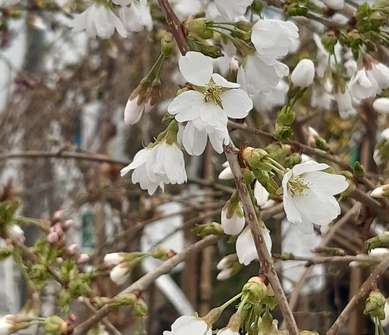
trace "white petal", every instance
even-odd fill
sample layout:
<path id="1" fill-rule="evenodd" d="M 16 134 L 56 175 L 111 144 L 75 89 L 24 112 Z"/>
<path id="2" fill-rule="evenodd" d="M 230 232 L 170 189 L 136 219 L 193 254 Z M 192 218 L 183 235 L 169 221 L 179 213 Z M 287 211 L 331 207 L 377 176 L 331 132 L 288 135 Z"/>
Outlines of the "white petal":
<path id="1" fill-rule="evenodd" d="M 240 84 L 228 81 L 225 78 L 220 75 L 216 73 L 212 74 L 212 79 L 216 85 L 225 88 L 231 88 L 229 89 L 235 88 L 239 88 L 240 86 Z"/>
<path id="2" fill-rule="evenodd" d="M 314 161 L 307 161 L 309 162 L 302 163 L 295 165 L 292 169 L 294 177 L 295 176 L 302 175 L 300 174 L 307 173 L 317 171 L 325 170 L 326 169 L 330 166 L 324 163 L 318 163 Z"/>
<path id="3" fill-rule="evenodd" d="M 253 107 L 253 103 L 247 93 L 241 89 L 232 89 L 223 93 L 221 96 L 223 108 L 228 117 L 232 118 L 239 119 L 245 118 Z"/>
<path id="4" fill-rule="evenodd" d="M 246 227 L 243 231 L 238 237 L 236 241 L 236 252 L 240 263 L 244 265 L 248 265 L 249 264 L 254 260 L 258 258 L 258 256 L 253 237 L 251 231 L 249 227 Z"/>
<path id="5" fill-rule="evenodd" d="M 245 223 L 245 217 L 241 216 L 234 212 L 232 216 L 233 217 L 228 218 L 227 216 L 228 210 L 226 206 L 222 208 L 221 217 L 221 223 L 224 233 L 230 235 L 236 235 L 240 233 L 244 227 Z M 239 204 L 241 211 L 243 211 L 241 204 L 240 206 Z"/>
<path id="6" fill-rule="evenodd" d="M 295 196 L 293 198 L 293 202 L 297 209 L 301 214 L 305 218 L 314 224 L 320 225 L 324 225 L 328 224 L 336 218 L 340 213 L 340 207 L 336 200 L 331 196 L 324 194 L 320 194 L 312 190 L 303 195 Z"/>
<path id="7" fill-rule="evenodd" d="M 207 140 L 207 134 L 205 129 L 201 130 L 197 129 L 192 122 L 188 122 L 183 131 L 183 140 L 182 138 L 183 145 L 188 154 L 192 155 L 197 156 L 201 155 L 204 151 L 206 146 Z"/>
<path id="8" fill-rule="evenodd" d="M 256 180 L 254 187 L 254 195 L 258 206 L 261 207 L 264 205 L 265 205 L 269 198 L 269 194 L 267 190 L 262 186 L 262 184 L 257 181 Z"/>
<path id="9" fill-rule="evenodd" d="M 173 115 L 174 114 L 177 121 L 182 122 L 193 120 L 199 117 L 201 112 L 201 108 L 204 106 L 203 96 L 201 93 L 194 91 L 186 91 L 174 98 L 172 102 L 168 105 L 168 112 Z"/>
<path id="10" fill-rule="evenodd" d="M 187 82 L 200 86 L 204 86 L 208 84 L 211 78 L 213 71 L 213 62 L 211 58 L 206 56 L 199 52 L 188 51 L 185 56 L 181 56 L 179 60 L 179 65 L 180 71 L 183 76 Z"/>
<path id="11" fill-rule="evenodd" d="M 311 172 L 304 175 L 304 179 L 310 183 L 310 187 L 319 192 L 324 193 L 330 195 L 335 195 L 343 192 L 347 189 L 349 185 L 345 177 L 341 175 L 337 175 L 319 171 L 314 171 L 316 172 Z"/>

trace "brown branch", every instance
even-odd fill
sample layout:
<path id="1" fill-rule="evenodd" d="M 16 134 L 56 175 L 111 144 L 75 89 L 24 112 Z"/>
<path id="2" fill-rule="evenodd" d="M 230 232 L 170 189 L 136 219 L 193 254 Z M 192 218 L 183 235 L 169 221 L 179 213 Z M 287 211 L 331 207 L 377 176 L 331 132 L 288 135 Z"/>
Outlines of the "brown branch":
<path id="1" fill-rule="evenodd" d="M 289 307 L 288 302 L 277 274 L 276 272 L 270 255 L 261 232 L 260 225 L 265 225 L 258 218 L 253 204 L 244 180 L 236 153 L 232 145 L 225 146 L 225 153 L 235 180 L 235 182 L 244 210 L 246 220 L 252 232 L 261 268 L 264 274 L 269 281 L 273 289 L 276 298 L 278 302 L 290 335 L 298 335 L 299 333 L 294 317 Z"/>
<path id="2" fill-rule="evenodd" d="M 351 299 L 347 305 L 343 310 L 326 334 L 327 335 L 336 335 L 339 331 L 344 323 L 348 319 L 350 314 L 357 305 L 367 298 L 368 294 L 375 288 L 378 280 L 385 272 L 389 267 L 389 256 L 386 257 L 379 263 L 375 269 L 361 287 L 356 295 Z"/>
<path id="3" fill-rule="evenodd" d="M 170 272 L 175 266 L 182 262 L 188 257 L 195 253 L 200 251 L 209 246 L 216 243 L 220 237 L 216 236 L 209 236 L 192 245 L 182 252 L 174 256 L 160 265 L 159 267 L 143 276 L 117 295 L 135 292 L 141 292 L 145 290 L 160 276 Z M 110 305 L 106 305 L 95 312 L 95 314 L 73 329 L 73 335 L 83 335 L 103 318 L 109 314 L 114 308 Z"/>

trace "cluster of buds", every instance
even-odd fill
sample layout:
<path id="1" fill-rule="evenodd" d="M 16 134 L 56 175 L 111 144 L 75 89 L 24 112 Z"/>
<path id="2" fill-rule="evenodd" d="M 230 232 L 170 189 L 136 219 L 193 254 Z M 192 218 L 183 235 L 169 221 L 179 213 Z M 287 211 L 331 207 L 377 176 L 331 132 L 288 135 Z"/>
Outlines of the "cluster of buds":
<path id="1" fill-rule="evenodd" d="M 110 253 L 105 255 L 104 260 L 105 265 L 112 268 L 110 272 L 110 279 L 118 285 L 122 285 L 127 279 L 134 267 L 139 264 L 141 260 L 149 254 L 139 252 L 127 253 L 121 252 L 119 253 Z"/>
<path id="2" fill-rule="evenodd" d="M 51 226 L 48 233 L 47 240 L 50 244 L 58 248 L 63 249 L 70 256 L 75 259 L 76 259 L 77 263 L 82 264 L 88 262 L 90 258 L 88 254 L 81 253 L 77 245 L 73 244 L 65 248 L 66 242 L 65 243 L 66 233 L 74 224 L 73 220 L 64 220 L 64 213 L 61 209 L 55 212 L 51 221 Z"/>
<path id="3" fill-rule="evenodd" d="M 380 320 L 380 321 L 385 319 L 385 308 L 386 300 L 382 293 L 377 290 L 370 292 L 369 296 L 366 301 L 364 312 L 365 315 L 369 315 L 373 320 Z"/>
<path id="4" fill-rule="evenodd" d="M 236 254 L 231 254 L 222 258 L 217 264 L 217 268 L 220 272 L 218 273 L 217 278 L 219 280 L 225 280 L 230 278 L 234 275 L 239 272 L 242 267 L 238 260 L 238 258 Z"/>

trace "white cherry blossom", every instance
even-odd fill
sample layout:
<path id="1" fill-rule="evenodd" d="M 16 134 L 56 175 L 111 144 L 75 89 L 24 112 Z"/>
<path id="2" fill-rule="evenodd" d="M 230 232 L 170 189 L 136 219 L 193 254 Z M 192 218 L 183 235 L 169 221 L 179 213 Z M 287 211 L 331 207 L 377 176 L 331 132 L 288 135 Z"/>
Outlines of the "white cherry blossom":
<path id="1" fill-rule="evenodd" d="M 223 208 L 221 212 L 221 223 L 224 233 L 230 235 L 236 235 L 240 233 L 244 227 L 245 223 L 245 219 L 244 215 L 243 208 L 240 202 L 236 204 L 231 204 L 229 200 Z"/>
<path id="2" fill-rule="evenodd" d="M 379 113 L 389 113 L 389 98 L 383 97 L 381 98 L 379 98 L 374 101 L 373 106 L 374 110 Z"/>
<path id="3" fill-rule="evenodd" d="M 351 115 L 355 115 L 356 111 L 353 105 L 353 103 L 351 95 L 348 87 L 345 87 L 343 92 L 340 88 L 338 91 L 335 95 L 335 98 L 337 102 L 339 115 L 343 118 L 347 117 Z"/>
<path id="4" fill-rule="evenodd" d="M 13 320 L 14 316 L 15 315 L 8 314 L 10 315 L 6 315 L 0 318 L 0 335 L 7 335 L 13 333 L 13 329 L 15 325 Z"/>
<path id="5" fill-rule="evenodd" d="M 231 21 L 235 21 L 239 19 L 244 15 L 246 11 L 248 6 L 252 4 L 253 0 L 242 0 L 238 1 L 234 0 L 215 0 L 214 3 L 220 15 L 223 20 Z"/>
<path id="6" fill-rule="evenodd" d="M 127 264 L 123 263 L 124 264 L 119 264 L 114 267 L 110 272 L 110 277 L 112 281 L 118 285 L 120 285 L 124 284 L 128 277 L 129 271 Z"/>
<path id="7" fill-rule="evenodd" d="M 218 176 L 218 179 L 223 180 L 230 180 L 234 178 L 232 171 L 229 165 L 228 161 L 227 161 L 222 164 L 222 165 L 224 169 L 222 170 Z"/>
<path id="8" fill-rule="evenodd" d="M 269 192 L 265 189 L 260 182 L 256 181 L 254 185 L 254 196 L 256 200 L 258 206 L 262 208 L 268 203 L 269 197 Z"/>
<path id="9" fill-rule="evenodd" d="M 379 89 L 378 83 L 376 81 L 372 76 L 369 76 L 365 68 L 362 68 L 351 78 L 350 83 L 350 89 L 352 96 L 356 99 L 361 100 L 365 99 L 369 97 L 375 97 Z"/>
<path id="10" fill-rule="evenodd" d="M 260 19 L 253 25 L 251 40 L 260 56 L 264 58 L 264 60 L 270 60 L 279 59 L 286 56 L 289 52 L 295 51 L 299 43 L 299 38 L 298 27 L 293 22 L 274 19 Z"/>
<path id="11" fill-rule="evenodd" d="M 300 87 L 304 88 L 310 86 L 313 82 L 315 74 L 315 67 L 313 62 L 309 59 L 301 59 L 294 69 L 291 75 L 291 80 L 294 86 Z"/>
<path id="12" fill-rule="evenodd" d="M 122 253 L 110 253 L 105 255 L 104 260 L 105 265 L 111 266 L 116 265 L 117 265 L 122 262 L 123 262 L 124 258 L 124 254 Z"/>
<path id="13" fill-rule="evenodd" d="M 247 226 L 238 237 L 236 241 L 236 252 L 240 263 L 244 265 L 250 264 L 253 260 L 258 259 L 258 256 L 254 241 L 253 236 L 249 227 Z M 264 237 L 265 243 L 269 252 L 271 252 L 272 242 L 270 235 L 269 230 L 265 228 L 262 229 L 262 234 Z"/>
<path id="14" fill-rule="evenodd" d="M 219 154 L 223 152 L 223 145 L 229 144 L 230 140 L 228 132 L 226 126 L 211 126 L 205 122 L 200 119 L 196 119 L 187 123 L 181 133 L 181 141 L 184 147 L 188 154 L 196 156 L 200 155 L 204 152 L 207 142 L 208 137 L 211 144 L 215 151 Z"/>
<path id="15" fill-rule="evenodd" d="M 145 112 L 147 113 L 151 111 L 152 107 L 149 102 L 150 101 L 143 102 L 139 102 L 139 96 L 134 97 L 136 98 L 129 98 L 126 104 L 124 114 L 124 120 L 125 124 L 129 125 L 133 125 L 137 123 Z"/>
<path id="16" fill-rule="evenodd" d="M 159 186 L 163 190 L 165 184 L 183 184 L 187 179 L 184 157 L 182 152 L 175 143 L 169 144 L 164 141 L 153 146 L 143 149 L 136 154 L 131 164 L 121 170 L 121 175 L 123 176 L 133 170 L 132 179 L 132 183 L 139 183 L 141 188 L 148 191 L 151 196 Z"/>
<path id="17" fill-rule="evenodd" d="M 306 225 L 327 225 L 341 213 L 340 207 L 334 196 L 346 190 L 348 186 L 345 176 L 330 174 L 322 171 L 330 167 L 326 164 L 310 161 L 306 162 L 296 165 L 284 175 L 282 182 L 283 192 L 283 201 L 284 207 L 288 221 L 302 226 L 302 230 L 307 229 Z"/>
<path id="18" fill-rule="evenodd" d="M 239 84 L 228 81 L 218 74 L 213 73 L 213 60 L 209 57 L 205 56 L 198 52 L 188 52 L 186 55 L 181 57 L 179 61 L 180 72 L 188 83 L 192 84 L 194 89 L 186 91 L 175 97 L 168 107 L 168 112 L 173 115 L 178 122 L 189 122 L 183 132 L 183 144 L 188 153 L 197 155 L 202 153 L 205 147 L 207 136 L 208 136 L 213 146 L 217 152 L 222 152 L 222 145 L 230 143 L 227 130 L 227 124 L 228 118 L 240 119 L 246 117 L 254 105 L 245 91 L 239 88 Z M 199 138 L 195 137 L 197 134 Z"/>
<path id="19" fill-rule="evenodd" d="M 175 320 L 171 327 L 171 331 L 164 331 L 163 334 L 164 335 L 212 335 L 212 330 L 210 326 L 202 319 L 195 316 L 188 316 L 184 315 Z"/>
<path id="20" fill-rule="evenodd" d="M 133 0 L 130 5 L 131 6 L 123 5 L 119 10 L 119 16 L 124 25 L 128 32 L 137 32 L 142 31 L 145 27 L 149 31 L 151 31 L 153 27 L 153 23 L 150 11 L 150 8 L 147 0 Z"/>
<path id="21" fill-rule="evenodd" d="M 83 12 L 79 14 L 76 14 L 71 24 L 74 31 L 79 32 L 85 30 L 90 37 L 94 37 L 98 36 L 102 38 L 108 38 L 112 36 L 115 30 L 123 37 L 127 37 L 127 32 L 125 27 L 123 23 L 117 15 L 108 7 L 102 4 L 94 3 Z"/>
<path id="22" fill-rule="evenodd" d="M 272 90 L 277 87 L 281 79 L 289 74 L 289 68 L 284 64 L 275 59 L 266 59 L 266 62 L 258 53 L 254 53 L 247 56 L 238 70 L 237 81 L 252 97 L 261 92 L 267 92 Z"/>

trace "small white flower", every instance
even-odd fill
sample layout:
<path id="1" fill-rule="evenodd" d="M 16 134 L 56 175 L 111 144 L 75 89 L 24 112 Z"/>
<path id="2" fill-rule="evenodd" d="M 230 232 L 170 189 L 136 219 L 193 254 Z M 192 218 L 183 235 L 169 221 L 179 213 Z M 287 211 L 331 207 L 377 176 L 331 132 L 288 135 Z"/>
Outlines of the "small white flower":
<path id="1" fill-rule="evenodd" d="M 124 284 L 128 277 L 129 272 L 128 265 L 124 263 L 123 264 L 119 264 L 114 267 L 110 272 L 110 277 L 112 281 L 118 285 L 120 285 Z"/>
<path id="2" fill-rule="evenodd" d="M 381 198 L 388 197 L 389 195 L 389 184 L 385 185 L 383 185 L 379 187 L 374 189 L 371 193 L 371 196 L 375 198 Z"/>
<path id="3" fill-rule="evenodd" d="M 207 323 L 203 320 L 197 317 L 193 316 L 182 316 L 175 320 L 175 321 L 171 326 L 171 331 L 164 331 L 162 335 L 212 335 L 212 330 Z"/>
<path id="4" fill-rule="evenodd" d="M 10 238 L 17 241 L 22 242 L 20 243 L 24 242 L 25 238 L 24 232 L 20 226 L 15 224 L 11 224 L 7 229 L 7 233 Z"/>
<path id="5" fill-rule="evenodd" d="M 244 215 L 243 208 L 240 202 L 236 204 L 230 202 L 232 201 L 228 201 L 221 211 L 221 223 L 224 233 L 230 235 L 236 235 L 240 233 L 244 227 L 245 223 L 245 219 Z"/>
<path id="6" fill-rule="evenodd" d="M 316 224 L 317 225 L 327 225 L 341 213 L 340 207 L 334 196 L 346 190 L 348 186 L 345 176 L 331 174 L 321 171 L 330 167 L 326 164 L 320 163 L 313 161 L 308 162 L 295 165 L 292 169 L 285 174 L 282 181 L 283 193 L 283 202 L 288 221 L 299 225 L 304 230 L 306 225 Z"/>
<path id="7" fill-rule="evenodd" d="M 200 155 L 204 152 L 207 142 L 208 137 L 211 144 L 215 151 L 220 154 L 224 151 L 223 145 L 229 144 L 230 138 L 226 126 L 211 126 L 205 122 L 200 119 L 196 119 L 188 122 L 183 129 L 179 134 L 182 143 L 185 149 L 188 154 L 196 156 Z"/>
<path id="8" fill-rule="evenodd" d="M 256 181 L 254 187 L 254 196 L 256 200 L 258 206 L 262 208 L 266 205 L 269 199 L 269 192 L 264 188 L 260 182 Z"/>
<path id="9" fill-rule="evenodd" d="M 238 71 L 237 81 L 252 97 L 261 92 L 267 92 L 272 90 L 277 87 L 281 79 L 289 74 L 289 68 L 284 64 L 275 59 L 268 59 L 264 60 L 258 52 L 247 56 Z"/>
<path id="10" fill-rule="evenodd" d="M 381 256 L 385 256 L 389 254 L 389 249 L 387 248 L 375 248 L 369 251 L 369 253 L 370 256 L 376 256 L 380 257 Z"/>
<path id="11" fill-rule="evenodd" d="M 309 59 L 302 59 L 296 66 L 291 75 L 291 80 L 294 86 L 300 87 L 304 88 L 310 86 L 313 82 L 315 74 L 315 67 L 313 62 Z"/>
<path id="12" fill-rule="evenodd" d="M 121 170 L 121 175 L 123 176 L 133 170 L 132 179 L 132 183 L 139 183 L 141 188 L 148 191 L 151 196 L 155 192 L 158 186 L 163 190 L 165 184 L 183 184 L 187 179 L 184 157 L 182 152 L 175 143 L 169 144 L 165 142 L 161 142 L 150 148 L 144 148 L 135 155 L 133 162 Z"/>
<path id="13" fill-rule="evenodd" d="M 344 7 L 344 0 L 323 0 L 327 7 L 328 7 L 334 10 L 342 10 Z"/>
<path id="14" fill-rule="evenodd" d="M 374 78 L 368 77 L 366 70 L 362 68 L 351 78 L 350 83 L 350 90 L 353 97 L 359 100 L 362 100 L 367 98 L 376 96 L 379 89 L 377 83 Z"/>
<path id="15" fill-rule="evenodd" d="M 108 253 L 110 254 L 106 254 L 104 258 L 104 263 L 108 266 L 118 265 L 119 263 L 123 262 L 124 258 L 123 257 L 123 253 Z"/>
<path id="16" fill-rule="evenodd" d="M 181 57 L 179 61 L 179 67 L 181 73 L 187 82 L 191 83 L 195 88 L 195 90 L 186 91 L 174 98 L 168 107 L 169 113 L 175 116 L 176 120 L 180 122 L 201 120 L 200 126 L 208 126 L 222 130 L 226 129 L 228 118 L 240 119 L 246 117 L 253 106 L 252 102 L 246 92 L 239 88 L 239 84 L 228 81 L 218 74 L 213 73 L 213 59 L 198 52 L 188 52 L 186 55 Z"/>
<path id="17" fill-rule="evenodd" d="M 124 120 L 125 124 L 129 125 L 133 125 L 137 123 L 141 118 L 144 112 L 150 112 L 151 110 L 151 106 L 149 102 L 143 102 L 139 103 L 139 96 L 135 96 L 137 97 L 131 99 L 131 97 L 129 98 L 125 107 L 124 116 Z"/>
<path id="18" fill-rule="evenodd" d="M 12 319 L 14 318 L 14 315 L 6 315 L 0 318 L 0 335 L 7 335 L 12 333 L 13 331 L 14 323 Z"/>
<path id="19" fill-rule="evenodd" d="M 226 162 L 224 162 L 222 166 L 223 166 L 224 169 L 222 170 L 218 176 L 218 179 L 223 180 L 229 180 L 234 179 L 234 176 L 227 160 Z"/>
<path id="20" fill-rule="evenodd" d="M 296 49 L 299 43 L 298 27 L 292 22 L 273 19 L 260 19 L 253 25 L 251 40 L 260 56 L 269 59 L 278 59 L 285 56 Z"/>
<path id="21" fill-rule="evenodd" d="M 253 1 L 254 0 L 242 0 L 238 1 L 234 0 L 216 0 L 214 1 L 216 8 L 220 14 L 221 18 L 228 21 L 235 21 L 239 19 L 246 13 L 247 7 L 251 5 Z"/>
<path id="22" fill-rule="evenodd" d="M 253 96 L 253 100 L 254 106 L 256 111 L 261 112 L 266 112 L 271 110 L 276 107 L 282 106 L 286 103 L 288 90 L 289 90 L 289 86 L 284 80 L 280 80 L 276 87 L 266 91 L 259 92 Z"/>
<path id="23" fill-rule="evenodd" d="M 383 90 L 389 88 L 389 68 L 385 65 L 374 60 L 374 61 L 371 62 L 369 70 L 367 71 L 369 78 L 374 78 L 375 82 L 377 83 L 378 87 L 377 93 L 379 93 Z"/>
<path id="24" fill-rule="evenodd" d="M 337 102 L 339 115 L 343 118 L 349 117 L 351 115 L 355 115 L 356 111 L 353 105 L 351 96 L 348 87 L 345 87 L 344 92 L 342 90 L 338 90 L 338 91 L 335 95 L 336 100 Z"/>
<path id="25" fill-rule="evenodd" d="M 244 265 L 250 264 L 253 260 L 258 259 L 258 256 L 253 237 L 250 228 L 246 227 L 243 231 L 238 237 L 236 241 L 236 252 L 240 263 Z M 263 228 L 262 231 L 267 248 L 271 253 L 272 242 L 269 231 L 268 229 Z"/>
<path id="26" fill-rule="evenodd" d="M 389 113 L 389 98 L 383 97 L 381 98 L 379 98 L 374 101 L 373 106 L 374 110 L 379 113 Z"/>
<path id="27" fill-rule="evenodd" d="M 220 271 L 217 276 L 218 281 L 219 280 L 225 280 L 230 278 L 238 271 L 235 271 L 239 268 L 238 259 L 238 258 L 236 254 L 231 254 L 224 257 L 218 262 L 216 267 Z"/>
<path id="28" fill-rule="evenodd" d="M 153 23 L 150 11 L 150 8 L 147 0 L 133 0 L 129 6 L 122 6 L 119 10 L 119 16 L 124 25 L 128 32 L 137 32 L 142 31 L 145 27 L 149 32 L 153 27 Z"/>
<path id="29" fill-rule="evenodd" d="M 71 24 L 74 31 L 79 32 L 85 30 L 90 37 L 94 37 L 98 36 L 102 38 L 107 38 L 111 37 L 116 29 L 122 37 L 127 37 L 127 31 L 122 22 L 112 10 L 106 6 L 101 4 L 94 3 L 82 13 L 76 14 Z"/>

